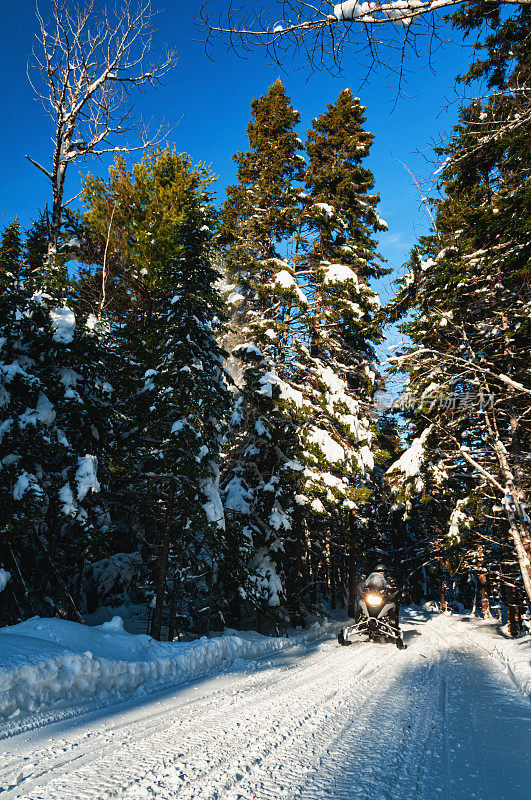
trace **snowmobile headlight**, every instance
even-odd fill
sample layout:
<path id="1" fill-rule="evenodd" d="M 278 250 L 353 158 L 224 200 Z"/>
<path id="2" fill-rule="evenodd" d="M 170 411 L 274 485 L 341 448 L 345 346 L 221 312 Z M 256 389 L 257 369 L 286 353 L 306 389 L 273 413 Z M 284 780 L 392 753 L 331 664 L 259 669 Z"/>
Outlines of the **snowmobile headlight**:
<path id="1" fill-rule="evenodd" d="M 383 601 L 382 597 L 379 595 L 374 593 L 370 593 L 366 595 L 365 599 L 367 604 L 371 606 L 376 606 L 380 605 Z"/>

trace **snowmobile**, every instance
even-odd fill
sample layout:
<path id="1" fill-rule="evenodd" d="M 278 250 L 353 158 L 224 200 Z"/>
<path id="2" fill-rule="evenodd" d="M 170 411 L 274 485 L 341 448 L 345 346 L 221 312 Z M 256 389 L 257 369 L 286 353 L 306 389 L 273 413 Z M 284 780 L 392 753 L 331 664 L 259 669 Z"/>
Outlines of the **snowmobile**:
<path id="1" fill-rule="evenodd" d="M 393 587 L 381 588 L 377 590 L 367 587 L 362 590 L 359 599 L 359 604 L 355 622 L 353 625 L 341 629 L 338 639 L 340 645 L 348 645 L 353 644 L 349 637 L 367 635 L 370 641 L 379 642 L 395 642 L 399 650 L 406 648 L 400 632 L 398 621 L 398 600 L 399 590 Z"/>

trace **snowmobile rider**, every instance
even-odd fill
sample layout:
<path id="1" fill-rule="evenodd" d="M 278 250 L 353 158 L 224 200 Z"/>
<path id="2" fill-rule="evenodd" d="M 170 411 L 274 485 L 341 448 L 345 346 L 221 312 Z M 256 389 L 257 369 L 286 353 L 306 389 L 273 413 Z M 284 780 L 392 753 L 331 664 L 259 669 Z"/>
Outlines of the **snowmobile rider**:
<path id="1" fill-rule="evenodd" d="M 400 636 L 399 621 L 400 594 L 396 583 L 389 573 L 385 564 L 379 563 L 364 581 L 360 582 L 359 589 L 360 596 L 369 589 L 377 593 L 383 591 L 389 595 L 397 594 L 393 598 L 396 607 L 392 615 L 392 625 Z"/>

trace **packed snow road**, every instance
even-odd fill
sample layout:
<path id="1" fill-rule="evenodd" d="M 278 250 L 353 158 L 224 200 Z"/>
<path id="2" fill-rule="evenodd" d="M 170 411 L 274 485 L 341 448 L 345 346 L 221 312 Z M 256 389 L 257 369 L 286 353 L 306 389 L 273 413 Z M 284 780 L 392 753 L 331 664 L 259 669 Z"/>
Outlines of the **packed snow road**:
<path id="1" fill-rule="evenodd" d="M 341 649 L 334 640 L 297 647 L 255 662 L 239 661 L 227 671 L 195 683 L 53 723 L 29 733 L 22 733 L 0 742 L 0 796 L 44 800 L 92 800 L 118 797 L 130 800 L 281 800 L 342 800 L 443 799 L 529 800 L 530 704 L 496 660 L 468 634 L 463 620 L 419 613 L 403 626 L 408 649 L 401 652 L 389 645 L 361 643 Z"/>

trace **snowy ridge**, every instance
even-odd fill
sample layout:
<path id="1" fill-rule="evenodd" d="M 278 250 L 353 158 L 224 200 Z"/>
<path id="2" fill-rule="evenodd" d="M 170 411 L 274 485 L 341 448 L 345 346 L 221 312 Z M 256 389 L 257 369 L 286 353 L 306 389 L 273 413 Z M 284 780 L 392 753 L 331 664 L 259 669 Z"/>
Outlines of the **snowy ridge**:
<path id="1" fill-rule="evenodd" d="M 200 676 L 240 659 L 256 659 L 299 644 L 328 638 L 339 630 L 340 624 L 336 622 L 316 623 L 306 631 L 297 632 L 293 638 L 267 637 L 252 631 L 240 632 L 227 630 L 224 635 L 208 639 L 204 637 L 192 642 L 159 642 L 146 635 L 135 635 L 124 632 L 122 618 L 116 616 L 110 621 L 94 628 L 63 620 L 37 618 L 0 630 L 0 718 L 75 704 L 87 699 L 142 693 Z"/>

